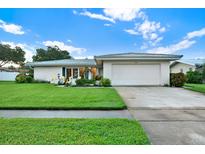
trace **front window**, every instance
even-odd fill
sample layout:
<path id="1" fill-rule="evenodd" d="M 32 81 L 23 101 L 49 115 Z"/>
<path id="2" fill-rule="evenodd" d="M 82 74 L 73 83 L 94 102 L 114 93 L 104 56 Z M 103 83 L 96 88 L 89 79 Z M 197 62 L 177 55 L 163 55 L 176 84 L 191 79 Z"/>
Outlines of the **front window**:
<path id="1" fill-rule="evenodd" d="M 79 69 L 75 68 L 73 70 L 73 78 L 78 78 L 78 70 Z"/>
<path id="2" fill-rule="evenodd" d="M 183 69 L 180 69 L 180 72 L 183 73 Z"/>

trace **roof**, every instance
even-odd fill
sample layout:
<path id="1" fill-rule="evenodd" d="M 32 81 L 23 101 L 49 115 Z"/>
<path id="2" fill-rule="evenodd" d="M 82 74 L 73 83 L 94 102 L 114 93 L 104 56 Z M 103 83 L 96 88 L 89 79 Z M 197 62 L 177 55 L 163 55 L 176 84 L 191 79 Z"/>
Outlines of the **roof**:
<path id="1" fill-rule="evenodd" d="M 95 66 L 96 64 L 96 63 L 94 59 L 64 59 L 62 60 L 52 60 L 48 61 L 32 62 L 24 64 L 27 66 L 37 67 L 40 66 L 38 67 L 47 66 Z"/>
<path id="2" fill-rule="evenodd" d="M 16 69 L 11 69 L 3 67 L 0 67 L 0 71 L 11 72 L 19 72 L 18 69 L 14 68 Z"/>
<path id="3" fill-rule="evenodd" d="M 198 64 L 199 65 L 201 65 L 205 63 L 205 59 L 180 59 L 182 60 L 177 60 L 172 63 L 171 66 L 173 66 L 177 64 L 177 63 L 181 63 L 194 66 Z"/>
<path id="4" fill-rule="evenodd" d="M 165 54 L 161 54 L 145 53 L 140 53 L 130 52 L 132 53 L 127 53 L 113 54 L 109 54 L 105 55 L 95 56 L 96 60 L 132 60 L 130 59 L 137 60 L 177 60 L 184 56 L 182 55 Z"/>

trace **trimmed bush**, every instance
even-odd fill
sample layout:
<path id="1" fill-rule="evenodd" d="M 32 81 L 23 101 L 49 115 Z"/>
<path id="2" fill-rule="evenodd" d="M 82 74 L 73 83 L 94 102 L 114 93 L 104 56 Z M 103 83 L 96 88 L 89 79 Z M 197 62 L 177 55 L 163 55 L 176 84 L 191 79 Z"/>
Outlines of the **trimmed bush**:
<path id="1" fill-rule="evenodd" d="M 32 83 L 33 82 L 33 78 L 31 76 L 24 74 L 18 74 L 15 79 L 16 82 L 19 83 Z"/>
<path id="2" fill-rule="evenodd" d="M 111 85 L 111 80 L 107 78 L 103 78 L 102 80 L 101 78 L 100 85 L 106 87 L 110 87 Z"/>
<path id="3" fill-rule="evenodd" d="M 32 83 L 33 82 L 33 78 L 32 77 L 28 75 L 27 77 L 26 75 L 26 82 L 28 83 Z"/>
<path id="4" fill-rule="evenodd" d="M 18 74 L 15 79 L 16 82 L 19 83 L 26 83 L 27 82 L 26 77 L 26 75 L 24 74 Z"/>
<path id="5" fill-rule="evenodd" d="M 202 73 L 201 73 L 197 71 L 190 71 L 188 72 L 187 72 L 186 76 L 187 80 L 187 83 L 198 83 L 198 84 L 202 83 L 203 79 Z"/>
<path id="6" fill-rule="evenodd" d="M 186 80 L 186 75 L 185 77 L 184 73 L 171 73 L 170 76 L 170 85 L 176 87 L 181 87 L 185 84 Z"/>
<path id="7" fill-rule="evenodd" d="M 92 84 L 95 84 L 95 80 L 82 79 L 78 79 L 75 81 L 77 86 L 88 86 Z"/>

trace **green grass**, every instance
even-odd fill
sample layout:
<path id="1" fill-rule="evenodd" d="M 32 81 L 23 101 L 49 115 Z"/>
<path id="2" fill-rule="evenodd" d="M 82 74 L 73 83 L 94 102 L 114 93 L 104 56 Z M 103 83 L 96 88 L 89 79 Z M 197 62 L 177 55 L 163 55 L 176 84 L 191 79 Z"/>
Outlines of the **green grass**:
<path id="1" fill-rule="evenodd" d="M 62 88 L 55 86 L 51 84 L 41 83 L 24 84 L 20 84 L 13 82 L 0 82 L 0 109 L 122 109 L 126 107 L 122 99 L 118 94 L 115 89 L 111 88 L 80 88 L 74 87 Z"/>
<path id="2" fill-rule="evenodd" d="M 25 119 L 0 119 L 0 144 L 33 144 L 43 145 L 58 144 L 75 144 L 79 145 L 90 144 L 110 144 L 114 145 L 123 144 L 148 144 L 150 143 L 143 129 L 140 124 L 135 121 L 131 120 L 123 119 Z"/>
<path id="3" fill-rule="evenodd" d="M 205 84 L 185 84 L 184 88 L 189 89 L 195 91 L 200 92 L 205 94 Z"/>

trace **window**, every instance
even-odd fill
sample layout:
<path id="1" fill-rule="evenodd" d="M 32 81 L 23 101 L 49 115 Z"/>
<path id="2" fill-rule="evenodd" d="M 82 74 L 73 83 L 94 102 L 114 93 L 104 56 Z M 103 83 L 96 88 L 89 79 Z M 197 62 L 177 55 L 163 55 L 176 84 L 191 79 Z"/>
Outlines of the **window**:
<path id="1" fill-rule="evenodd" d="M 181 67 L 180 72 L 183 73 L 183 69 Z"/>
<path id="2" fill-rule="evenodd" d="M 78 78 L 78 70 L 79 69 L 75 68 L 73 70 L 73 78 Z"/>

